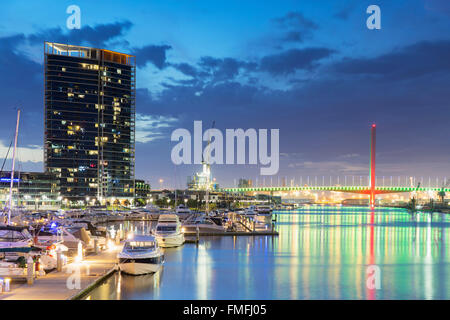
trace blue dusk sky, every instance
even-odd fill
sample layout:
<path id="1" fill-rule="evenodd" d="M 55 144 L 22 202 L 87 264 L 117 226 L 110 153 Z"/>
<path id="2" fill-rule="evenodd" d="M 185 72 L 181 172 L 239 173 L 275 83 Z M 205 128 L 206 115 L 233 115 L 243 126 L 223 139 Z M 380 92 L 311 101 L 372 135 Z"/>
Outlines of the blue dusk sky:
<path id="1" fill-rule="evenodd" d="M 0 14 L 0 82 L 2 106 L 0 134 L 0 156 L 4 157 L 13 136 L 17 106 L 22 109 L 19 149 L 20 170 L 43 171 L 43 42 L 48 41 L 98 47 L 136 55 L 137 69 L 136 177 L 145 179 L 157 188 L 161 177 L 166 187 L 185 187 L 186 177 L 201 169 L 199 165 L 173 165 L 170 155 L 175 142 L 170 141 L 171 132 L 179 127 L 193 131 L 193 120 L 202 120 L 205 130 L 215 120 L 217 129 L 254 128 L 280 129 L 280 169 L 273 181 L 285 176 L 296 181 L 302 176 L 368 176 L 370 123 L 377 122 L 377 176 L 450 177 L 450 34 L 450 1 L 444 0 L 354 0 L 278 1 L 222 0 L 32 1 L 3 2 Z M 220 186 L 230 186 L 241 177 L 262 180 L 258 165 L 216 165 L 211 168 Z M 376 3 L 381 9 L 381 30 L 370 30 L 366 27 L 367 7 Z M 81 30 L 67 30 L 68 5 L 78 5 L 81 10 Z"/>

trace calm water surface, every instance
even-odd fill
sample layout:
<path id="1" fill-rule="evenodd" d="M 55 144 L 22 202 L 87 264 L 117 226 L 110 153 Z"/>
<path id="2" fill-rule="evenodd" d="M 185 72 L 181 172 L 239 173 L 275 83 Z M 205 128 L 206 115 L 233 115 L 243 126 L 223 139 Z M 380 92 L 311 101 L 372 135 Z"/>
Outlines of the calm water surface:
<path id="1" fill-rule="evenodd" d="M 450 215 L 435 213 L 418 213 L 413 215 L 402 209 L 378 208 L 372 211 L 364 207 L 306 206 L 296 211 L 273 212 L 279 216 L 276 228 L 279 232 L 279 237 L 203 237 L 199 245 L 187 244 L 179 248 L 165 249 L 166 261 L 161 271 L 154 275 L 138 276 L 114 275 L 89 295 L 86 299 L 450 299 Z M 380 289 L 368 289 L 366 283 L 371 274 L 367 268 L 373 265 L 379 266 Z M 133 228 L 138 233 L 150 228 L 149 222 L 123 223 L 125 229 Z"/>

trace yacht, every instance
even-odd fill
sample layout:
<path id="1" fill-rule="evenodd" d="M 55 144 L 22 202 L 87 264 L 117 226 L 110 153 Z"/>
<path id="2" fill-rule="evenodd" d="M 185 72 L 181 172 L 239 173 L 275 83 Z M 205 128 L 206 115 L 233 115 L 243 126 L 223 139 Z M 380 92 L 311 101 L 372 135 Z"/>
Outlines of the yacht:
<path id="1" fill-rule="evenodd" d="M 176 247 L 181 246 L 185 242 L 184 235 L 181 230 L 181 224 L 179 218 L 176 214 L 160 214 L 158 222 L 155 232 L 155 236 L 160 247 Z"/>
<path id="2" fill-rule="evenodd" d="M 256 211 L 257 213 L 255 218 L 259 221 L 266 223 L 270 223 L 272 219 L 272 210 L 271 206 L 267 205 L 261 205 L 256 207 Z"/>
<path id="3" fill-rule="evenodd" d="M 248 216 L 253 216 L 257 215 L 258 212 L 256 206 L 253 205 L 247 208 L 241 213 L 239 214 L 243 215 Z"/>
<path id="4" fill-rule="evenodd" d="M 164 256 L 159 247 L 155 237 L 147 235 L 136 235 L 129 239 L 126 240 L 122 251 L 118 254 L 119 264 L 119 268 L 122 272 L 133 275 L 139 275 L 158 272 L 164 261 Z"/>
<path id="5" fill-rule="evenodd" d="M 80 240 L 71 233 L 67 229 L 62 226 L 59 226 L 54 222 L 49 225 L 44 226 L 39 230 L 35 230 L 34 241 L 34 245 L 41 248 L 47 247 L 53 244 L 61 244 L 71 249 L 76 249 Z"/>
<path id="6" fill-rule="evenodd" d="M 198 227 L 199 232 L 225 232 L 226 228 L 222 223 L 221 219 L 217 219 L 206 216 L 201 216 L 196 218 L 187 220 L 182 226 L 182 232 L 196 232 Z"/>
<path id="7" fill-rule="evenodd" d="M 180 215 L 186 215 L 191 214 L 191 210 L 186 206 L 182 204 L 181 204 L 176 207 L 176 213 Z"/>

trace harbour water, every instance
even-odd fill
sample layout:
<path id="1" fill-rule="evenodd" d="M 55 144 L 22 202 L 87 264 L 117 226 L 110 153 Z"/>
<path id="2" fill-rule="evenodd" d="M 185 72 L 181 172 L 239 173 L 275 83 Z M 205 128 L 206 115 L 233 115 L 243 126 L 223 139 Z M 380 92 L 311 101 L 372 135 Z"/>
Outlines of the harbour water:
<path id="1" fill-rule="evenodd" d="M 186 244 L 182 247 L 164 250 L 166 261 L 162 270 L 155 275 L 129 276 L 117 273 L 89 294 L 86 299 L 450 299 L 450 214 L 410 213 L 406 210 L 393 208 L 377 208 L 373 211 L 365 207 L 315 206 L 303 206 L 295 211 L 274 212 L 277 216 L 276 230 L 280 233 L 278 237 L 264 236 L 246 236 L 202 237 L 199 244 Z M 123 228 L 141 232 L 152 228 L 148 222 L 123 223 Z"/>

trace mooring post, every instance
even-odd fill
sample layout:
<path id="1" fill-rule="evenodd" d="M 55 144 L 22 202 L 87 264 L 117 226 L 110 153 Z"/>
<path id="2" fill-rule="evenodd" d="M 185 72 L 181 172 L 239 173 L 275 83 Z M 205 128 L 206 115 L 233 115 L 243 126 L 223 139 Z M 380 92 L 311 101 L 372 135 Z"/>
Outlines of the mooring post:
<path id="1" fill-rule="evenodd" d="M 27 281 L 28 285 L 33 285 L 34 279 L 34 262 L 31 256 L 28 256 L 27 263 Z"/>
<path id="2" fill-rule="evenodd" d="M 199 228 L 197 225 L 196 230 L 196 242 L 198 245 L 199 241 Z"/>
<path id="3" fill-rule="evenodd" d="M 94 250 L 95 254 L 98 254 L 98 240 L 96 237 L 94 240 Z"/>
<path id="4" fill-rule="evenodd" d="M 62 253 L 61 248 L 58 248 L 57 253 L 57 271 L 60 272 L 62 271 Z"/>

